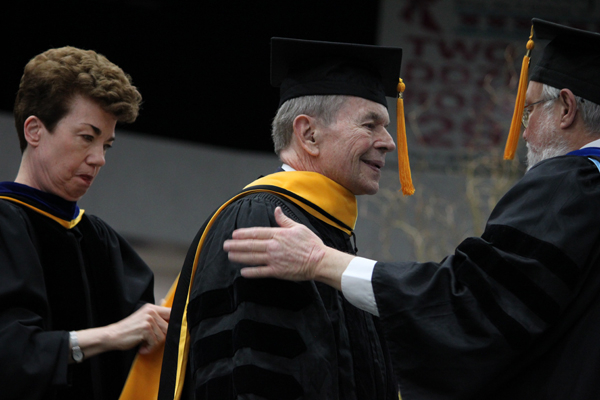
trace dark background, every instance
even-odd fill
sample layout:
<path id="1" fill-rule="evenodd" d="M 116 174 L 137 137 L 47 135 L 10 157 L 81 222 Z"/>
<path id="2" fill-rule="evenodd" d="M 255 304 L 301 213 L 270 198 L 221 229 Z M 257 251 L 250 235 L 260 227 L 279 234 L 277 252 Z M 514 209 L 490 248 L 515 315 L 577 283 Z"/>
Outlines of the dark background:
<path id="1" fill-rule="evenodd" d="M 0 109 L 11 112 L 23 67 L 32 57 L 50 48 L 68 45 L 98 51 L 129 73 L 144 98 L 143 108 L 137 122 L 123 127 L 130 131 L 207 144 L 259 151 L 271 152 L 270 124 L 278 106 L 278 89 L 271 87 L 269 81 L 270 38 L 274 36 L 368 44 L 376 44 L 378 2 L 371 0 L 317 1 L 313 0 L 295 1 L 204 1 L 190 2 L 155 0 L 99 0 L 95 1 L 21 1 L 3 6 L 0 18 L 0 34 L 3 52 Z"/>

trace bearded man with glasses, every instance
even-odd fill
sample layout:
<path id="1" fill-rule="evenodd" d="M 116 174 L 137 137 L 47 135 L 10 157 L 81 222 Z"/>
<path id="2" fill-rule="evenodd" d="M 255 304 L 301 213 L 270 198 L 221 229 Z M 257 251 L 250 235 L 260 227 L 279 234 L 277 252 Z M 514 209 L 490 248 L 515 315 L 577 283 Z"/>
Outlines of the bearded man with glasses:
<path id="1" fill-rule="evenodd" d="M 522 122 L 525 129 L 523 136 L 527 144 L 527 158 L 528 170 L 541 161 L 566 154 L 573 150 L 600 146 L 594 139 L 600 139 L 600 106 L 579 96 L 575 95 L 571 89 L 567 88 L 559 89 L 546 84 L 531 80 L 528 87 Z"/>

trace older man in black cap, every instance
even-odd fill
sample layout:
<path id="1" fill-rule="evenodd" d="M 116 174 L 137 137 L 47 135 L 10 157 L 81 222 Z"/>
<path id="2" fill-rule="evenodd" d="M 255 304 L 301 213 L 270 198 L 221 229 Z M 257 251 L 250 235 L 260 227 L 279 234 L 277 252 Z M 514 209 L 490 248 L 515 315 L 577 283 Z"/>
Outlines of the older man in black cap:
<path id="1" fill-rule="evenodd" d="M 294 280 L 313 279 L 338 287 L 353 304 L 380 317 L 398 375 L 403 399 L 546 399 L 595 399 L 600 397 L 598 374 L 600 323 L 600 105 L 600 35 L 534 19 L 533 29 L 537 38 L 550 40 L 538 65 L 534 68 L 526 95 L 515 113 L 526 128 L 522 136 L 527 140 L 529 171 L 499 202 L 489 219 L 483 237 L 466 239 L 441 263 L 399 262 L 387 263 L 363 259 L 328 248 L 307 231 L 276 211 L 279 229 L 249 229 L 233 232 L 234 241 L 224 243 L 232 260 L 262 266 L 242 270 L 244 277 L 277 277 Z"/>
<path id="2" fill-rule="evenodd" d="M 185 398 L 206 399 L 359 399 L 370 400 L 397 399 L 397 386 L 386 345 L 382 340 L 377 318 L 351 305 L 337 290 L 316 282 L 295 283 L 271 279 L 249 280 L 240 276 L 240 265 L 229 261 L 221 245 L 237 227 L 277 226 L 272 213 L 281 206 L 289 216 L 317 234 L 325 243 L 344 252 L 355 253 L 351 240 L 357 215 L 356 195 L 376 193 L 386 154 L 396 147 L 386 128 L 389 123 L 386 95 L 397 95 L 402 49 L 359 45 L 274 38 L 272 42 L 272 83 L 281 88 L 281 103 L 273 124 L 275 150 L 283 163 L 280 171 L 257 180 L 220 208 L 206 223 L 194 240 L 182 271 L 175 296 L 162 369 L 159 399 Z"/>

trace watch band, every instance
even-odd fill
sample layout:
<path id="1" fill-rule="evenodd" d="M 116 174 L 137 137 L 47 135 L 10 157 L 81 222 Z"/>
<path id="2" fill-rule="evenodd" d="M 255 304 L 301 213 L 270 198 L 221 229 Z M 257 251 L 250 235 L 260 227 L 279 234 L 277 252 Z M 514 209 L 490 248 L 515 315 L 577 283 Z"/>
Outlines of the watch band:
<path id="1" fill-rule="evenodd" d="M 77 335 L 75 331 L 70 331 L 69 334 L 70 339 L 71 355 L 72 359 L 77 363 L 81 363 L 82 362 L 84 358 L 84 354 L 80 348 Z"/>

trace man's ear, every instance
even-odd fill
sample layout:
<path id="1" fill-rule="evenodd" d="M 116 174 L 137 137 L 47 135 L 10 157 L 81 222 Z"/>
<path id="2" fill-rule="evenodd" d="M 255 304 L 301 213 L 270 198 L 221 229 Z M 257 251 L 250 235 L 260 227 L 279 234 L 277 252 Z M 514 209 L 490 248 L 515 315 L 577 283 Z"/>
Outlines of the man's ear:
<path id="1" fill-rule="evenodd" d="M 29 116 L 24 123 L 24 136 L 29 146 L 36 147 L 39 145 L 43 130 L 45 130 L 45 126 L 39 118 L 35 116 Z"/>
<path id="2" fill-rule="evenodd" d="M 561 106 L 561 113 L 560 126 L 562 129 L 566 129 L 570 127 L 574 122 L 577 114 L 577 102 L 575 96 L 571 90 L 567 89 L 562 89 L 559 94 L 559 98 Z"/>
<path id="3" fill-rule="evenodd" d="M 294 119 L 293 126 L 294 136 L 306 153 L 314 157 L 316 157 L 319 153 L 318 143 L 315 138 L 316 126 L 316 119 L 307 115 L 301 114 Z"/>

